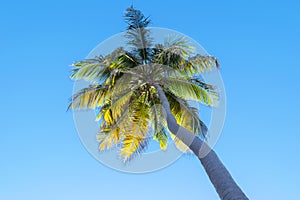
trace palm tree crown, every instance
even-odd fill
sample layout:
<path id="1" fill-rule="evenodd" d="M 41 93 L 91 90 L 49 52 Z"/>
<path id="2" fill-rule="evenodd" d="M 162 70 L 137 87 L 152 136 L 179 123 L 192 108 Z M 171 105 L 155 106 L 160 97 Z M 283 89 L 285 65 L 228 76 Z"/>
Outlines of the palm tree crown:
<path id="1" fill-rule="evenodd" d="M 194 48 L 190 46 L 185 38 L 167 38 L 163 44 L 153 44 L 150 30 L 146 28 L 151 22 L 139 11 L 131 7 L 126 10 L 125 19 L 128 25 L 126 33 L 129 48 L 119 47 L 106 56 L 99 55 L 93 59 L 88 59 L 75 63 L 72 72 L 71 78 L 77 80 L 83 79 L 91 83 L 88 87 L 83 89 L 74 95 L 69 108 L 76 109 L 96 109 L 98 113 L 96 118 L 100 123 L 100 128 L 97 136 L 100 150 L 108 149 L 116 145 L 120 146 L 120 153 L 126 161 L 145 149 L 150 138 L 158 141 L 161 148 L 166 150 L 169 136 L 174 140 L 177 147 L 185 152 L 189 149 L 169 131 L 163 113 L 163 109 L 154 84 L 159 84 L 162 88 L 169 101 L 171 110 L 178 124 L 197 135 L 204 137 L 207 130 L 206 126 L 199 118 L 199 110 L 190 104 L 188 100 L 194 100 L 208 106 L 213 106 L 216 102 L 218 96 L 214 87 L 197 78 L 200 74 L 218 66 L 217 60 L 210 56 L 193 55 Z"/>

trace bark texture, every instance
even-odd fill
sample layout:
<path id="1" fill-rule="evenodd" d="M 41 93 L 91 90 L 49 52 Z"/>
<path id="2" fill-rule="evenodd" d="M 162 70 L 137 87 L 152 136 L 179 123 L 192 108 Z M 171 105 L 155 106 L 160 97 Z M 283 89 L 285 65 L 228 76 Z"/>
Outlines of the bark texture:
<path id="1" fill-rule="evenodd" d="M 155 87 L 159 95 L 162 105 L 165 110 L 168 127 L 171 132 L 190 148 L 199 159 L 205 170 L 208 176 L 216 190 L 221 200 L 248 200 L 247 196 L 243 192 L 234 180 L 228 171 L 220 160 L 216 154 L 207 144 L 194 134 L 178 124 L 172 113 L 170 109 L 170 105 L 166 96 L 162 88 L 156 83 Z"/>

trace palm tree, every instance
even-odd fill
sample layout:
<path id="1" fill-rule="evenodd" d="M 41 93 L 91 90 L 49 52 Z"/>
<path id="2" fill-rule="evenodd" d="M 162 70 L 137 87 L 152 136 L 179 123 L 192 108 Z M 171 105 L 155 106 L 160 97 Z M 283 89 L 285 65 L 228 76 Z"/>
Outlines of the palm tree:
<path id="1" fill-rule="evenodd" d="M 170 136 L 174 140 L 177 147 L 182 151 L 186 152 L 191 151 L 199 158 L 218 194 L 222 200 L 248 199 L 233 179 L 216 154 L 205 142 L 207 128 L 198 116 L 199 110 L 190 104 L 190 100 L 195 100 L 207 106 L 216 106 L 218 99 L 218 94 L 215 87 L 199 79 L 201 73 L 209 71 L 218 66 L 218 61 L 214 57 L 208 56 L 194 55 L 192 46 L 189 46 L 187 41 L 184 37 L 167 39 L 163 44 L 153 44 L 150 31 L 147 27 L 151 21 L 132 6 L 126 10 L 125 19 L 128 25 L 126 33 L 129 48 L 119 47 L 109 54 L 105 56 L 100 55 L 92 59 L 88 59 L 73 64 L 73 68 L 71 78 L 77 80 L 84 79 L 90 83 L 89 87 L 84 88 L 73 96 L 69 108 L 74 109 L 94 109 L 98 112 L 96 118 L 99 122 L 100 129 L 97 135 L 100 150 L 108 149 L 117 145 L 120 147 L 120 154 L 126 162 L 145 149 L 151 138 L 159 142 L 160 148 L 165 150 Z"/>

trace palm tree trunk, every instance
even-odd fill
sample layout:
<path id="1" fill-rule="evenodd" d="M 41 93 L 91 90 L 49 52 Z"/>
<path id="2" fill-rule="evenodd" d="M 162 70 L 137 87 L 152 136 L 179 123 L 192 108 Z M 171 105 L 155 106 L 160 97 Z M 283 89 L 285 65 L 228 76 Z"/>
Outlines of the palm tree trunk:
<path id="1" fill-rule="evenodd" d="M 216 190 L 221 200 L 249 200 L 240 188 L 236 183 L 228 171 L 222 163 L 216 154 L 207 144 L 194 134 L 178 124 L 172 113 L 170 109 L 170 105 L 166 96 L 161 87 L 157 84 L 155 84 L 155 87 L 158 92 L 159 97 L 163 107 L 165 109 L 167 122 L 169 130 L 178 138 L 190 148 L 199 159 Z"/>

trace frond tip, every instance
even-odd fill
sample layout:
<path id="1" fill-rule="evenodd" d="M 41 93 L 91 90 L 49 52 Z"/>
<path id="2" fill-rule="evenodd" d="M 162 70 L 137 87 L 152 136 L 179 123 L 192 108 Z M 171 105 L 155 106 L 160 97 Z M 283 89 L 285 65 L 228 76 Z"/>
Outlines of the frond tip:
<path id="1" fill-rule="evenodd" d="M 162 129 L 154 134 L 154 135 L 153 139 L 157 141 L 158 143 L 159 141 L 160 149 L 165 150 L 167 149 L 168 144 L 168 140 L 167 129 L 164 127 L 162 127 Z"/>
<path id="2" fill-rule="evenodd" d="M 130 7 L 126 9 L 125 18 L 125 20 L 128 25 L 127 29 L 130 30 L 134 29 L 138 29 L 147 27 L 150 23 L 151 22 L 149 18 L 150 17 L 145 17 L 140 10 L 137 10 L 132 7 L 134 6 L 130 6 Z"/>
<path id="3" fill-rule="evenodd" d="M 89 87 L 85 88 L 84 88 L 71 97 L 71 102 L 68 108 L 69 109 L 75 109 L 79 110 L 84 109 L 94 109 L 97 107 L 102 106 L 104 102 L 107 97 L 107 89 L 105 86 L 97 85 L 90 85 Z"/>
<path id="4" fill-rule="evenodd" d="M 123 140 L 120 154 L 123 158 L 125 162 L 129 160 L 135 155 L 142 152 L 146 147 L 148 143 L 146 139 L 146 138 L 136 135 L 126 135 Z"/>

